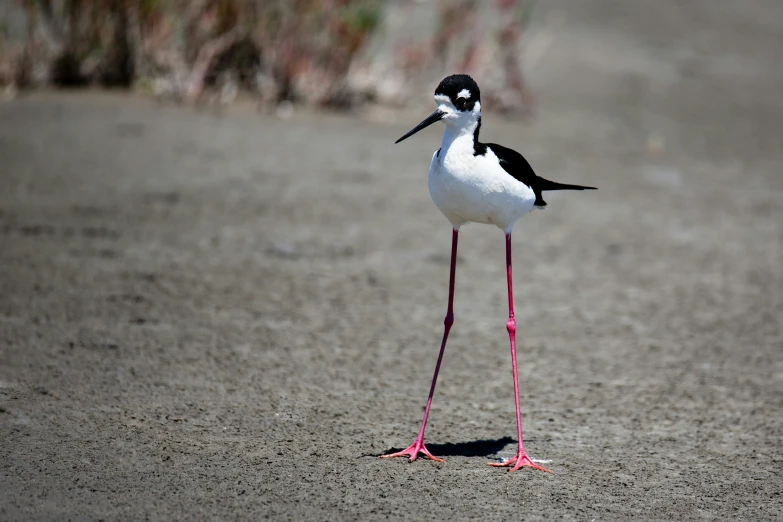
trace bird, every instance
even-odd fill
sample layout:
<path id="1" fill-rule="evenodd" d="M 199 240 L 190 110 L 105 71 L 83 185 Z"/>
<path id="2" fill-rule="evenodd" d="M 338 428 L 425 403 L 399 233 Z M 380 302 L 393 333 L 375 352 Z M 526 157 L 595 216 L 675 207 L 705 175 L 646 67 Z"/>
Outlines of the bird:
<path id="1" fill-rule="evenodd" d="M 454 296 L 458 238 L 460 227 L 468 223 L 494 225 L 505 233 L 505 255 L 509 313 L 506 325 L 510 344 L 516 413 L 518 449 L 514 457 L 488 463 L 492 466 L 509 467 L 510 472 L 526 467 L 552 473 L 527 455 L 523 442 L 516 351 L 516 325 L 513 300 L 511 235 L 516 222 L 531 211 L 546 208 L 543 192 L 559 190 L 596 190 L 594 187 L 553 182 L 538 176 L 523 155 L 512 149 L 496 144 L 479 142 L 479 133 L 482 123 L 480 90 L 473 78 L 465 74 L 456 74 L 443 78 L 433 94 L 438 109 L 394 143 L 399 143 L 437 122 L 443 122 L 445 126 L 441 147 L 433 154 L 428 175 L 428 186 L 432 201 L 452 225 L 452 237 L 447 311 L 444 321 L 444 331 L 419 434 L 411 445 L 402 451 L 385 454 L 380 458 L 408 457 L 412 463 L 421 455 L 438 462 L 444 461 L 429 452 L 424 443 L 424 434 L 449 333 L 454 322 L 453 302 Z"/>

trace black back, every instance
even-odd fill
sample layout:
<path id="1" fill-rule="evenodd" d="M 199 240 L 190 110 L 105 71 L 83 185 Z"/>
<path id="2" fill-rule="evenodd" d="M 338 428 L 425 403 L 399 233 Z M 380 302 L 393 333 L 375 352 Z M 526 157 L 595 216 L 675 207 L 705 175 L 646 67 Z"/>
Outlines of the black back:
<path id="1" fill-rule="evenodd" d="M 544 207 L 548 204 L 542 199 L 542 191 L 563 190 L 594 190 L 594 187 L 557 183 L 537 176 L 528 162 L 521 154 L 512 149 L 493 143 L 481 144 L 485 151 L 481 155 L 485 154 L 487 149 L 491 150 L 498 158 L 501 166 L 505 171 L 517 180 L 531 188 L 534 192 L 536 199 L 534 205 L 540 207 Z M 474 151 L 476 150 L 477 138 L 474 144 Z"/>
<path id="2" fill-rule="evenodd" d="M 509 174 L 517 180 L 531 188 L 534 192 L 536 197 L 535 206 L 547 206 L 542 197 L 538 182 L 539 177 L 535 173 L 527 160 L 519 153 L 512 149 L 493 143 L 489 143 L 483 145 L 485 154 L 487 148 L 491 149 L 494 154 L 498 157 L 501 167 Z"/>

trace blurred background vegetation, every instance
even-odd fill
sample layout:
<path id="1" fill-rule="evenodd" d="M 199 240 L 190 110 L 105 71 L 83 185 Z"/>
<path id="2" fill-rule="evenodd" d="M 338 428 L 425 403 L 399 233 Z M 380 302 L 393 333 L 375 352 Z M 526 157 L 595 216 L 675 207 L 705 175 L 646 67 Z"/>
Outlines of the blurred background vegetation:
<path id="1" fill-rule="evenodd" d="M 532 0 L 76 0 L 14 0 L 0 6 L 0 83 L 9 97 L 26 88 L 97 86 L 128 89 L 190 104 L 230 103 L 239 96 L 253 97 L 263 109 L 302 104 L 351 110 L 367 103 L 405 105 L 418 90 L 451 72 L 482 74 L 483 100 L 493 108 L 531 112 L 533 100 L 524 78 L 520 61 L 524 32 L 534 7 Z"/>

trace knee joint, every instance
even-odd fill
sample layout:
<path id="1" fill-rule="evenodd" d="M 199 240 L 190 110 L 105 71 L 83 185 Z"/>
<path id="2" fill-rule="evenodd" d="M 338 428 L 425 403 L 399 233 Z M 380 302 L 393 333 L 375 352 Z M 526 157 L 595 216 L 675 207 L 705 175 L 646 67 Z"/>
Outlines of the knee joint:
<path id="1" fill-rule="evenodd" d="M 452 312 L 448 312 L 444 320 L 444 325 L 448 326 L 447 327 L 452 325 L 454 321 L 454 315 Z"/>
<path id="2" fill-rule="evenodd" d="M 509 333 L 514 333 L 516 330 L 516 323 L 514 318 L 510 318 L 507 322 L 506 324 L 506 328 Z"/>

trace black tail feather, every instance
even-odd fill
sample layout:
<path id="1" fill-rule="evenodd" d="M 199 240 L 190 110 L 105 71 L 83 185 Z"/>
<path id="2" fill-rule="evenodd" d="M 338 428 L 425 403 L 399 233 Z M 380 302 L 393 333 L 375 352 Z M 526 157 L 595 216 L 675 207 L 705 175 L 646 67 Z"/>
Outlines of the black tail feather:
<path id="1" fill-rule="evenodd" d="M 542 191 L 569 190 L 597 190 L 597 188 L 595 187 L 567 184 L 563 184 L 547 180 L 539 177 L 538 184 L 539 182 L 539 189 Z"/>

